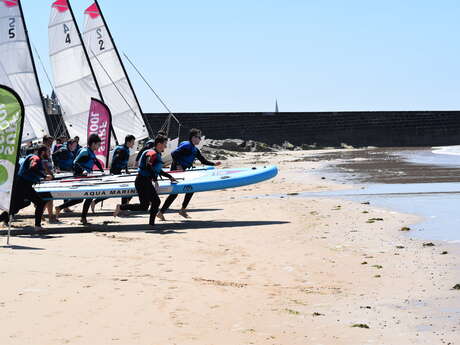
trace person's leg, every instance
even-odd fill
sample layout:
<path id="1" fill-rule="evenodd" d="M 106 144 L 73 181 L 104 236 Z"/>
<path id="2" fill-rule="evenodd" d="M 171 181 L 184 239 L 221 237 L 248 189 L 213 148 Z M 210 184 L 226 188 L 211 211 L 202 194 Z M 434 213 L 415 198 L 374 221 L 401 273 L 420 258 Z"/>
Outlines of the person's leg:
<path id="1" fill-rule="evenodd" d="M 155 224 L 155 219 L 158 212 L 158 210 L 161 204 L 161 201 L 155 189 L 153 189 L 153 194 L 151 195 L 151 199 L 150 214 L 149 225 L 154 226 Z"/>
<path id="2" fill-rule="evenodd" d="M 44 211 L 45 206 L 47 202 L 42 199 L 32 186 L 28 186 L 26 192 L 25 197 L 32 202 L 35 206 L 35 227 L 37 228 L 41 228 L 41 222 Z"/>
<path id="3" fill-rule="evenodd" d="M 157 215 L 157 216 L 160 220 L 165 221 L 164 213 L 168 210 L 171 205 L 175 200 L 177 198 L 178 194 L 170 194 L 164 203 Z"/>
<path id="4" fill-rule="evenodd" d="M 84 201 L 81 218 L 81 223 L 85 225 L 88 224 L 87 217 L 88 212 L 91 205 L 93 201 L 93 199 L 87 199 Z"/>
<path id="5" fill-rule="evenodd" d="M 194 193 L 187 193 L 184 198 L 184 200 L 182 204 L 182 208 L 179 212 L 180 215 L 185 218 L 189 218 L 191 217 L 187 214 L 186 209 L 193 196 Z"/>
<path id="6" fill-rule="evenodd" d="M 129 204 L 130 200 L 131 202 L 132 197 L 127 197 L 129 198 L 122 198 L 122 204 Z"/>
<path id="7" fill-rule="evenodd" d="M 85 200 L 81 199 L 76 199 L 78 200 L 70 200 L 66 201 L 62 204 L 61 205 L 56 207 L 55 209 L 56 215 L 56 219 L 58 219 L 61 211 L 66 208 L 74 206 L 83 202 Z"/>
<path id="8" fill-rule="evenodd" d="M 97 199 L 93 199 L 90 205 L 92 213 L 95 213 L 95 207 L 97 204 L 101 203 L 109 198 L 99 198 Z"/>
<path id="9" fill-rule="evenodd" d="M 117 205 L 114 215 L 116 217 L 120 212 L 124 210 L 137 211 L 147 211 L 149 208 L 152 194 L 155 190 L 150 179 L 142 177 L 138 177 L 135 182 L 135 186 L 138 193 L 139 201 L 141 201 L 137 204 L 127 204 Z"/>

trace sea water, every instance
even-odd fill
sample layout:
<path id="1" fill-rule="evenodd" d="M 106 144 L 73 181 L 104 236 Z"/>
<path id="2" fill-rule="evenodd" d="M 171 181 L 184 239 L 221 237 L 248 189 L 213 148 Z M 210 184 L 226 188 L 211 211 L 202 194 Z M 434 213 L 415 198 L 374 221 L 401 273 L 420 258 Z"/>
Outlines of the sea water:
<path id="1" fill-rule="evenodd" d="M 440 147 L 425 150 L 392 152 L 407 162 L 430 166 L 443 166 L 455 169 L 459 167 L 459 182 L 450 182 L 438 183 L 434 182 L 424 183 L 399 183 L 395 184 L 387 183 L 368 183 L 357 186 L 354 190 L 318 193 L 306 193 L 302 196 L 320 195 L 331 197 L 335 197 L 364 202 L 369 201 L 372 205 L 410 214 L 418 215 L 424 218 L 422 222 L 411 227 L 416 231 L 410 233 L 415 237 L 430 240 L 439 240 L 460 243 L 460 146 L 450 146 L 448 147 Z M 354 170 L 353 174 L 359 174 L 359 170 Z"/>

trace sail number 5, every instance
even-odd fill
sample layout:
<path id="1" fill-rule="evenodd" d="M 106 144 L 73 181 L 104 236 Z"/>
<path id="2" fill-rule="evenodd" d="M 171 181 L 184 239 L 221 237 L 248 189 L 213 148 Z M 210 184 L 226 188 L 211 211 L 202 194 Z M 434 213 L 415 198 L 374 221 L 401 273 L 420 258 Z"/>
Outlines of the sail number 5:
<path id="1" fill-rule="evenodd" d="M 14 18 L 9 18 L 9 29 L 8 33 L 9 35 L 9 39 L 14 39 L 16 36 L 16 18 L 12 17 Z"/>

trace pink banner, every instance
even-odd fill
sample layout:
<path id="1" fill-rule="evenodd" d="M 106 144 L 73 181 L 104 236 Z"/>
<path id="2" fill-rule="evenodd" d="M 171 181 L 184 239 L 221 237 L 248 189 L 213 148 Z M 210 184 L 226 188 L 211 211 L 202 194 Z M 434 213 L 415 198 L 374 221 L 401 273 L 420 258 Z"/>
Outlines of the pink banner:
<path id="1" fill-rule="evenodd" d="M 101 139 L 101 145 L 98 151 L 95 152 L 97 158 L 105 169 L 108 165 L 108 161 L 110 149 L 111 120 L 111 114 L 109 108 L 103 103 L 98 100 L 93 98 L 91 104 L 88 120 L 88 139 L 91 134 L 97 134 Z"/>

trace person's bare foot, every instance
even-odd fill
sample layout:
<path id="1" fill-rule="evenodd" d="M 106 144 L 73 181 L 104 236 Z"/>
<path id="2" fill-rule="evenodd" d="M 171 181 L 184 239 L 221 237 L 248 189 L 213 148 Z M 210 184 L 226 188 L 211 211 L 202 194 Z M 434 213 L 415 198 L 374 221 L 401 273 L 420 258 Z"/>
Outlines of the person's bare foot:
<path id="1" fill-rule="evenodd" d="M 185 210 L 186 209 L 182 209 L 179 211 L 179 215 L 180 215 L 185 218 L 187 219 L 191 218 L 187 213 Z"/>
<path id="2" fill-rule="evenodd" d="M 40 233 L 46 231 L 43 227 L 39 226 L 35 226 L 34 229 L 35 232 Z"/>
<path id="3" fill-rule="evenodd" d="M 121 206 L 119 203 L 116 207 L 114 213 L 113 211 L 113 216 L 116 217 L 118 217 L 120 215 L 121 211 Z"/>
<path id="4" fill-rule="evenodd" d="M 166 221 L 166 220 L 162 212 L 158 212 L 156 216 L 158 218 L 162 221 Z"/>
<path id="5" fill-rule="evenodd" d="M 49 220 L 48 223 L 52 224 L 56 224 L 61 223 L 57 217 L 55 216 L 49 216 Z"/>
<path id="6" fill-rule="evenodd" d="M 57 219 L 58 221 L 59 217 L 59 216 L 62 210 L 58 207 L 55 207 L 55 219 Z"/>
<path id="7" fill-rule="evenodd" d="M 94 214 L 95 212 L 96 201 L 94 199 L 91 203 L 91 205 L 90 205 L 92 213 Z"/>
<path id="8" fill-rule="evenodd" d="M 86 218 L 84 217 L 82 217 L 80 221 L 82 225 L 86 226 L 89 225 L 90 225 L 90 224 Z"/>

